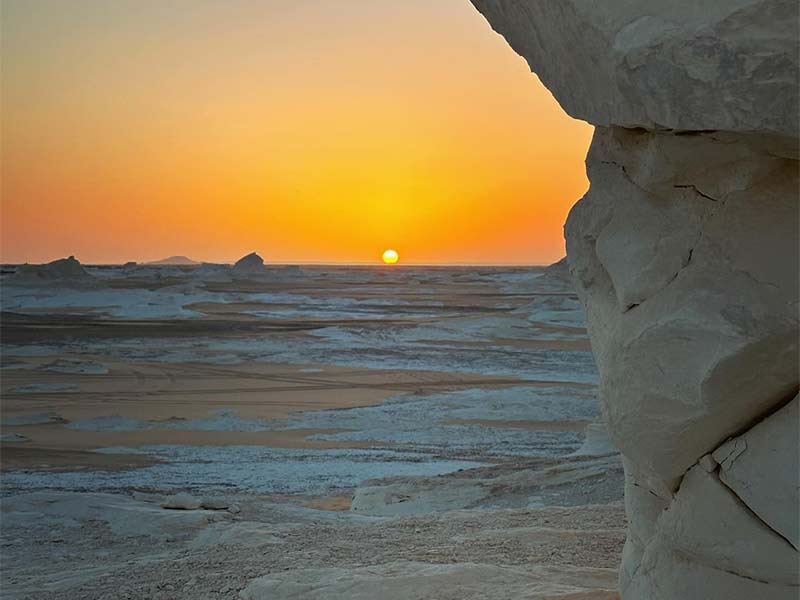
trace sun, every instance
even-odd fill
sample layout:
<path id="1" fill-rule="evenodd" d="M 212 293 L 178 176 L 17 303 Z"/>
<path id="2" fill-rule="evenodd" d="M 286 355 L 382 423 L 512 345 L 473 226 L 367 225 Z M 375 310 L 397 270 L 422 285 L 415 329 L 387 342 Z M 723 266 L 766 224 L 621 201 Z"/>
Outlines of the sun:
<path id="1" fill-rule="evenodd" d="M 384 263 L 388 264 L 392 264 L 397 263 L 399 259 L 399 255 L 394 249 L 388 249 L 383 252 L 382 259 Z"/>

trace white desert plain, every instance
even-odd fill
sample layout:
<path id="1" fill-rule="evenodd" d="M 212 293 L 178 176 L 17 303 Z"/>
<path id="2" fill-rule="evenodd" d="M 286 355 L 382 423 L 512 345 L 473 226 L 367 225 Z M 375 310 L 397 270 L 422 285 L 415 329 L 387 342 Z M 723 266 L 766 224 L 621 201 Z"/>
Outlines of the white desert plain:
<path id="1" fill-rule="evenodd" d="M 3 279 L 2 554 L 3 597 L 24 598 L 243 598 L 368 598 L 381 589 L 386 597 L 477 598 L 553 597 L 613 598 L 624 533 L 621 463 L 598 422 L 597 379 L 580 307 L 563 262 L 548 268 L 346 267 L 268 267 L 254 254 L 234 265 L 85 267 L 72 257 L 41 266 L 10 267 Z"/>
<path id="2" fill-rule="evenodd" d="M 506 598 L 577 594 L 583 598 L 613 598 L 624 533 L 621 462 L 597 422 L 596 375 L 580 307 L 562 262 L 549 268 L 268 267 L 252 254 L 236 265 L 85 267 L 72 257 L 42 266 L 22 266 L 3 276 L 3 459 L 2 542 L 4 598 L 226 598 L 367 598 L 380 589 L 385 597 Z"/>

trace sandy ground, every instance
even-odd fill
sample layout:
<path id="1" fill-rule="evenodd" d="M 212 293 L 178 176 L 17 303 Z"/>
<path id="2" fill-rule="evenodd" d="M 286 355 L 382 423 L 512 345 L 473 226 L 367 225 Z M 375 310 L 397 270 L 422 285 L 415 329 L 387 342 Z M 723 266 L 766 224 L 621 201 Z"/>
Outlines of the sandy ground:
<path id="1" fill-rule="evenodd" d="M 116 446 L 133 447 L 166 444 L 197 446 L 232 445 L 258 445 L 282 448 L 360 448 L 369 444 L 355 441 L 328 441 L 309 438 L 322 433 L 336 434 L 340 429 L 294 429 L 286 431 L 210 431 L 158 429 L 159 423 L 208 418 L 216 411 L 234 411 L 242 419 L 278 419 L 309 410 L 331 410 L 373 405 L 399 393 L 454 390 L 478 387 L 499 387 L 521 383 L 513 379 L 454 373 L 378 370 L 312 365 L 303 367 L 248 363 L 226 367 L 200 364 L 139 364 L 108 361 L 98 357 L 81 357 L 106 371 L 102 374 L 70 373 L 42 371 L 42 367 L 76 359 L 66 354 L 53 359 L 18 359 L 16 364 L 25 368 L 4 369 L 2 381 L 3 403 L 3 433 L 21 435 L 30 440 L 23 445 L 9 442 L 0 444 L 3 469 L 64 469 L 74 467 L 111 469 L 149 464 L 146 457 L 131 455 L 91 455 L 84 451 Z M 157 428 L 137 431 L 91 431 L 67 428 L 66 423 L 111 416 L 145 421 Z M 9 425 L 15 418 L 33 413 L 54 414 L 60 423 Z M 41 385 L 67 386 L 68 391 L 51 391 Z"/>

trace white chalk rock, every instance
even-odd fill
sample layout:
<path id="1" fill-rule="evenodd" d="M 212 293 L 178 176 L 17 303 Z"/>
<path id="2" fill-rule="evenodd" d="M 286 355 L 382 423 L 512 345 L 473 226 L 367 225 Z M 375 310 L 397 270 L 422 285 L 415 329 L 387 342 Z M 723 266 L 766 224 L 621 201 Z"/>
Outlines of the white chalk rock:
<path id="1" fill-rule="evenodd" d="M 677 552 L 704 564 L 746 578 L 787 585 L 797 585 L 800 574 L 798 570 L 798 553 L 787 541 L 764 523 L 754 518 L 745 504 L 713 474 L 706 473 L 700 466 L 692 468 L 683 479 L 674 501 L 658 520 L 654 537 Z"/>
<path id="2" fill-rule="evenodd" d="M 793 585 L 769 583 L 744 577 L 709 566 L 673 551 L 669 547 L 658 544 L 653 544 L 648 547 L 644 557 L 637 571 L 637 576 L 630 586 L 622 590 L 622 598 L 649 600 L 796 600 L 798 588 Z"/>
<path id="3" fill-rule="evenodd" d="M 29 285 L 34 284 L 59 285 L 68 287 L 92 285 L 96 283 L 96 279 L 84 269 L 80 262 L 73 255 L 66 258 L 60 259 L 41 265 L 25 264 L 18 267 L 16 272 L 7 278 L 5 282 L 17 285 Z"/>
<path id="4" fill-rule="evenodd" d="M 721 464 L 720 478 L 751 511 L 798 549 L 800 540 L 800 505 L 798 494 L 800 483 L 800 454 L 797 449 L 800 438 L 800 402 L 796 396 L 793 401 L 755 426 L 740 437 L 727 443 L 714 452 L 714 458 Z"/>
<path id="5" fill-rule="evenodd" d="M 591 0 L 472 0 L 476 7 L 525 59 L 569 114 L 598 126 L 586 161 L 591 188 L 572 210 L 565 228 L 570 272 L 587 314 L 588 329 L 601 380 L 599 393 L 611 439 L 624 456 L 629 530 L 620 577 L 624 600 L 793 599 L 799 590 L 785 569 L 797 545 L 797 407 L 787 404 L 798 392 L 798 247 L 799 47 L 797 8 L 795 0 L 711 0 L 707 2 L 595 2 Z"/>
<path id="6" fill-rule="evenodd" d="M 613 129 L 598 129 L 587 159 L 592 188 L 572 210 L 565 228 L 572 273 L 587 312 L 589 334 L 601 378 L 600 392 L 613 441 L 640 470 L 640 483 L 649 478 L 651 488 L 673 487 L 686 470 L 732 434 L 739 431 L 795 393 L 798 358 L 798 316 L 796 310 L 798 279 L 797 162 L 754 153 L 743 139 L 720 140 L 714 135 L 679 136 Z"/>
<path id="7" fill-rule="evenodd" d="M 599 2 L 595 0 L 471 0 L 492 25 L 527 62 L 570 115 L 600 126 L 612 125 L 653 130 L 721 130 L 735 132 L 758 132 L 796 139 L 798 133 L 798 80 L 799 66 L 797 5 L 794 0 L 714 0 L 703 2 L 640 0 L 633 2 Z M 796 152 L 796 146 L 790 140 L 786 150 Z"/>
<path id="8" fill-rule="evenodd" d="M 607 426 L 601 422 L 587 424 L 584 433 L 584 439 L 580 448 L 571 454 L 571 456 L 605 456 L 617 454 L 618 450 L 614 447 L 609 438 Z"/>
<path id="9" fill-rule="evenodd" d="M 706 134 L 687 136 L 613 128 L 597 130 L 587 161 L 592 188 L 572 210 L 565 229 L 571 270 L 587 313 L 588 329 L 601 379 L 599 393 L 611 437 L 626 459 L 626 468 L 636 479 L 637 491 L 627 495 L 652 494 L 668 501 L 687 471 L 732 435 L 745 430 L 796 393 L 798 354 L 798 277 L 797 162 L 757 152 L 746 138 Z M 620 576 L 624 600 L 783 597 L 798 590 L 768 576 L 769 570 L 752 575 L 762 583 L 735 583 L 745 577 L 707 572 L 722 529 L 698 529 L 707 538 L 692 556 L 661 543 L 629 535 Z M 748 487 L 778 530 L 790 528 L 797 509 L 797 487 L 787 493 L 785 471 L 798 452 L 797 437 L 784 433 L 773 454 L 761 450 L 739 468 L 739 487 Z M 627 508 L 631 530 L 652 529 L 656 515 L 633 504 Z M 744 547 L 736 546 L 730 559 L 743 566 L 748 560 Z M 698 595 L 681 595 L 697 584 Z M 700 502 L 700 496 L 690 496 L 685 503 Z M 758 516 L 748 513 L 742 517 L 758 522 Z M 714 462 L 725 463 L 715 453 Z"/>
<path id="10" fill-rule="evenodd" d="M 257 253 L 253 252 L 238 260 L 234 265 L 232 269 L 232 273 L 236 277 L 244 278 L 263 275 L 267 274 L 267 269 L 262 258 Z"/>

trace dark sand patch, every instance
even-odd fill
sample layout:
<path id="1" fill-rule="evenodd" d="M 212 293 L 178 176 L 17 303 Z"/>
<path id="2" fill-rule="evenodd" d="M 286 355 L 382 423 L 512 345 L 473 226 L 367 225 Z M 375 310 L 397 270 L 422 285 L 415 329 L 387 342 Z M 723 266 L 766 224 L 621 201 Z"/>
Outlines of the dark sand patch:
<path id="1" fill-rule="evenodd" d="M 30 471 L 48 471 L 53 472 L 82 470 L 107 471 L 119 471 L 150 466 L 160 461 L 147 455 L 133 454 L 109 454 L 93 452 L 89 450 L 79 450 L 62 447 L 48 447 L 39 445 L 33 446 L 29 443 L 22 445 L 2 443 L 0 447 L 0 470 L 5 471 L 25 470 Z"/>

